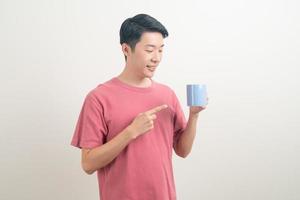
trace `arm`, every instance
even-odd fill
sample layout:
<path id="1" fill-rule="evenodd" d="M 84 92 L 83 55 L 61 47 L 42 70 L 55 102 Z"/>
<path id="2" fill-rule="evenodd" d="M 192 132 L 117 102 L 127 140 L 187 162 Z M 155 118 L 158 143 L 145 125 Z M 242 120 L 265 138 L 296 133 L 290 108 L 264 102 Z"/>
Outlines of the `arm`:
<path id="1" fill-rule="evenodd" d="M 177 144 L 176 144 L 174 149 L 176 154 L 179 156 L 184 158 L 188 156 L 188 155 L 191 151 L 193 143 L 196 133 L 197 122 L 198 118 L 199 112 L 205 109 L 205 107 L 193 106 L 191 108 L 190 106 L 190 111 L 188 120 L 187 125 L 184 131 L 179 138 Z"/>
<path id="2" fill-rule="evenodd" d="M 82 162 L 81 160 L 83 170 L 88 174 L 92 174 L 97 170 L 105 166 L 117 157 L 120 153 L 132 140 L 154 128 L 154 121 L 156 118 L 155 112 L 156 113 L 168 107 L 166 105 L 162 105 L 140 114 L 134 119 L 132 123 L 110 141 L 100 146 L 93 149 L 82 149 Z"/>
<path id="3" fill-rule="evenodd" d="M 178 156 L 185 158 L 190 152 L 192 148 L 193 142 L 196 134 L 196 130 L 198 115 L 194 115 L 196 116 L 190 114 L 189 117 L 186 128 L 179 138 L 174 150 Z"/>
<path id="4" fill-rule="evenodd" d="M 130 143 L 130 141 L 134 139 L 131 133 L 128 129 L 124 129 L 124 130 L 111 140 L 108 142 L 100 146 L 93 149 L 82 149 L 82 160 L 81 162 L 83 170 L 88 174 L 93 174 L 96 170 L 101 168 L 105 166 L 110 163 L 113 159 L 117 157 L 122 150 Z"/>

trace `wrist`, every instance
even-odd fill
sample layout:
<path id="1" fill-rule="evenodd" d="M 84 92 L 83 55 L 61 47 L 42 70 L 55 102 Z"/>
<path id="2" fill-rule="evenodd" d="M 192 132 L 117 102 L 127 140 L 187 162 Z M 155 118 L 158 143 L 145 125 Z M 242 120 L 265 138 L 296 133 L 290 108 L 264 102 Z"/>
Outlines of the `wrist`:
<path id="1" fill-rule="evenodd" d="M 189 118 L 194 119 L 198 119 L 199 115 L 199 113 L 190 113 L 189 116 Z"/>
<path id="2" fill-rule="evenodd" d="M 131 126 L 130 124 L 125 130 L 126 135 L 132 140 L 134 140 L 137 136 L 137 135 L 134 130 Z"/>

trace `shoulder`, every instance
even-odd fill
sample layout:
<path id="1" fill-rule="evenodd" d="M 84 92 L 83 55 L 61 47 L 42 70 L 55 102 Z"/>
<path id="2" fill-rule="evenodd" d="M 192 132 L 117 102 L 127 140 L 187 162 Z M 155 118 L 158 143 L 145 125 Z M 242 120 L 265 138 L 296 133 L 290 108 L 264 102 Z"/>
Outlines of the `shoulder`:
<path id="1" fill-rule="evenodd" d="M 157 82 L 155 80 L 156 87 L 157 89 L 162 91 L 163 92 L 170 93 L 168 94 L 174 95 L 175 93 L 173 88 L 163 83 Z"/>
<path id="2" fill-rule="evenodd" d="M 94 101 L 99 102 L 104 98 L 111 93 L 111 86 L 112 88 L 111 80 L 108 80 L 108 81 L 101 83 L 100 83 L 95 87 L 89 90 L 85 98 L 90 101 L 90 100 Z"/>
<path id="3" fill-rule="evenodd" d="M 160 95 L 167 97 L 168 101 L 169 103 L 170 101 L 170 108 L 174 110 L 175 111 L 176 106 L 177 108 L 178 102 L 179 101 L 174 89 L 170 86 L 162 83 L 155 82 L 157 90 L 158 90 Z"/>

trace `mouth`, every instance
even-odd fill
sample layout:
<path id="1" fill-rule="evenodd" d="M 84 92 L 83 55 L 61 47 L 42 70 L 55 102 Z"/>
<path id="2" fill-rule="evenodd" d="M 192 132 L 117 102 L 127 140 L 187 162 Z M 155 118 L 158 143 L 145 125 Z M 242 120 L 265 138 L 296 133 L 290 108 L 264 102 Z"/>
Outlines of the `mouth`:
<path id="1" fill-rule="evenodd" d="M 152 66 L 148 65 L 145 67 L 147 67 L 149 71 L 154 72 L 157 66 Z"/>

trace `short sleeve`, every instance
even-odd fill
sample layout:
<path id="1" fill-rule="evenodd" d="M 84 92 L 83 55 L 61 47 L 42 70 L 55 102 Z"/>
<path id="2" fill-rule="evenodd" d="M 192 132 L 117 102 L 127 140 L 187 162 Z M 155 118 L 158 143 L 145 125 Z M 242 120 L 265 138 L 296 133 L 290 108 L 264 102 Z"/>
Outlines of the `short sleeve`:
<path id="1" fill-rule="evenodd" d="M 86 96 L 78 119 L 75 130 L 71 143 L 71 145 L 80 148 L 94 148 L 103 144 L 105 140 L 107 133 L 107 126 L 105 122 L 104 113 L 103 107 L 100 101 L 91 93 Z"/>
<path id="2" fill-rule="evenodd" d="M 187 123 L 184 113 L 182 109 L 179 101 L 175 93 L 173 91 L 174 112 L 174 116 L 173 125 L 174 129 L 173 148 L 176 143 L 177 143 L 180 136 L 184 131 L 186 127 Z"/>

